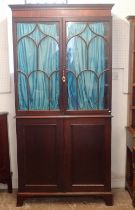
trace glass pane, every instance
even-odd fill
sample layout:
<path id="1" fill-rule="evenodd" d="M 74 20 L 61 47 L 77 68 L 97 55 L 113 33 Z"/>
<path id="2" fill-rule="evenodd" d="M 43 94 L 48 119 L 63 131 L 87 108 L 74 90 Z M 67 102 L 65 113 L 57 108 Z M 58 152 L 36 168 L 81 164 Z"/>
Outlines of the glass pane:
<path id="1" fill-rule="evenodd" d="M 19 91 L 18 99 L 19 103 L 18 104 L 18 109 L 21 110 L 27 110 L 28 108 L 28 97 L 27 90 L 28 86 L 27 85 L 27 81 L 26 77 L 23 73 L 19 72 L 18 75 L 18 93 Z"/>
<path id="2" fill-rule="evenodd" d="M 59 73 L 60 72 L 56 71 L 52 73 L 50 77 L 50 110 L 51 110 L 59 109 Z"/>
<path id="3" fill-rule="evenodd" d="M 57 23 L 49 22 L 42 23 L 17 23 L 17 36 L 18 44 L 17 42 L 18 64 L 18 73 L 23 75 L 23 79 L 20 79 L 20 75 L 18 78 L 18 95 L 19 105 L 18 110 L 59 110 L 59 51 L 59 29 Z M 25 101 L 26 101 L 25 105 L 22 103 L 24 96 L 22 96 L 26 94 Z M 23 95 L 22 94 L 22 89 L 23 91 Z"/>
<path id="4" fill-rule="evenodd" d="M 18 70 L 19 70 L 24 73 L 28 75 L 29 73 L 33 71 L 33 69 L 35 70 L 37 66 L 36 59 L 35 59 L 37 56 L 37 51 L 36 46 L 32 39 L 29 38 L 29 37 L 25 37 L 19 41 L 18 44 L 18 54 L 17 52 L 18 58 Z"/>
<path id="5" fill-rule="evenodd" d="M 48 91 L 46 91 L 48 88 L 48 77 L 45 72 L 39 70 L 39 71 L 32 72 L 29 78 L 29 106 L 30 110 L 47 110 L 49 106 L 49 95 Z"/>
<path id="6" fill-rule="evenodd" d="M 106 109 L 105 96 L 105 87 L 107 82 L 107 78 L 105 75 L 106 71 L 108 71 L 108 45 L 106 40 L 107 30 L 108 26 L 106 22 L 96 22 L 92 23 L 88 22 L 68 22 L 66 26 L 67 30 L 67 50 L 66 48 L 67 58 L 66 65 L 68 92 L 68 110 L 89 110 Z"/>

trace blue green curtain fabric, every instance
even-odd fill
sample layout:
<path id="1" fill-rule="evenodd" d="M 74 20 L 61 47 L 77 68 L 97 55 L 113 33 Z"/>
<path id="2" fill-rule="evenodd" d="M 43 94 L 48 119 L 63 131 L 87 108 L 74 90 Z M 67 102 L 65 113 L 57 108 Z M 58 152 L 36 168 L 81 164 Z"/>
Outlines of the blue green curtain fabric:
<path id="1" fill-rule="evenodd" d="M 58 36 L 59 38 L 57 23 L 49 23 L 40 24 L 24 23 L 17 23 L 17 35 L 18 43 L 17 47 L 18 61 L 18 97 L 19 105 L 18 110 L 59 110 L 59 49 Z"/>
<path id="2" fill-rule="evenodd" d="M 17 23 L 17 35 L 18 73 L 18 110 L 59 110 L 60 84 L 59 69 L 59 28 L 56 22 L 47 22 L 45 23 Z M 79 22 L 68 22 L 66 26 L 67 36 L 67 47 L 66 51 L 67 55 L 67 63 L 66 68 L 68 100 L 68 110 L 87 110 L 104 109 L 105 107 L 104 99 L 105 91 L 105 80 L 107 65 L 107 44 L 104 38 L 106 31 L 106 23 L 100 22 L 87 23 Z"/>
<path id="3" fill-rule="evenodd" d="M 104 109 L 104 94 L 105 74 L 107 66 L 107 57 L 106 53 L 107 49 L 107 44 L 104 38 L 106 31 L 106 23 L 96 23 L 67 22 L 67 39 L 68 37 L 67 46 L 67 66 L 68 88 L 68 110 L 87 110 Z"/>

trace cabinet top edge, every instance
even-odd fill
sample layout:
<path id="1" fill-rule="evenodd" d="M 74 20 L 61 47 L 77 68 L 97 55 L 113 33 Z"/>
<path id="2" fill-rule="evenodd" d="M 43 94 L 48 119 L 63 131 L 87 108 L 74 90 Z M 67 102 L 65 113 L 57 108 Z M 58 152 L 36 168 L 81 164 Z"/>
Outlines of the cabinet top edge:
<path id="1" fill-rule="evenodd" d="M 132 137 L 135 137 L 135 129 L 131 127 L 126 127 L 127 130 Z"/>
<path id="2" fill-rule="evenodd" d="M 127 16 L 126 19 L 129 20 L 135 20 L 135 16 Z"/>
<path id="3" fill-rule="evenodd" d="M 8 115 L 8 112 L 0 112 L 0 116 L 3 115 Z"/>
<path id="4" fill-rule="evenodd" d="M 92 10 L 97 9 L 101 10 L 103 9 L 110 10 L 115 5 L 113 4 L 17 4 L 19 5 L 15 4 L 17 5 L 7 5 L 13 10 L 21 10 L 38 9 L 47 9 L 45 8 L 50 9 L 94 9 Z"/>

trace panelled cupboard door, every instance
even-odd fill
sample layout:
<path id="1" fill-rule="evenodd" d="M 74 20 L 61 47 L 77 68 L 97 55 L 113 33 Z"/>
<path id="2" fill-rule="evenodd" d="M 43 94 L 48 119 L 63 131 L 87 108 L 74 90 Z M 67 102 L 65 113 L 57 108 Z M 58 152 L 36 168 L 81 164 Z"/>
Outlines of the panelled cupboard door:
<path id="1" fill-rule="evenodd" d="M 85 192 L 94 191 L 99 192 L 104 191 L 108 192 L 111 190 L 110 181 L 111 176 L 110 167 L 111 163 L 110 152 L 110 139 L 111 131 L 110 126 L 111 120 L 108 118 L 101 118 L 95 119 L 97 118 L 90 118 L 70 119 L 66 119 L 64 123 L 65 151 L 65 156 L 64 161 L 65 159 L 64 167 L 65 187 L 66 191 Z"/>
<path id="2" fill-rule="evenodd" d="M 15 29 L 16 33 L 16 46 L 17 60 L 15 60 L 17 68 L 16 73 L 17 80 L 16 91 L 17 97 L 16 104 L 17 110 L 20 114 L 24 112 L 28 114 L 31 112 L 42 111 L 53 114 L 66 113 L 88 112 L 96 110 L 97 111 L 110 111 L 111 93 L 111 42 L 109 42 L 111 38 L 110 30 L 111 28 L 111 24 L 110 19 L 103 18 L 103 20 L 95 20 L 88 18 L 83 19 L 69 18 L 71 19 L 61 18 L 52 19 L 43 18 L 45 19 L 33 21 L 30 19 L 20 22 L 16 19 Z"/>
<path id="3" fill-rule="evenodd" d="M 63 153 L 62 130 L 62 124 L 61 120 L 49 119 L 43 119 L 45 120 L 39 119 L 17 119 L 17 128 L 18 160 L 19 182 L 19 191 L 23 191 L 30 192 L 28 191 L 39 192 L 37 191 L 44 192 L 54 192 L 61 191 L 62 185 L 62 169 Z"/>
<path id="4" fill-rule="evenodd" d="M 9 150 L 8 133 L 8 124 L 7 119 L 8 113 L 0 112 L 0 183 L 7 184 L 8 186 L 8 192 L 11 193 L 12 193 L 12 173 L 10 171 L 10 163 Z"/>
<path id="5" fill-rule="evenodd" d="M 110 181 L 110 131 L 110 125 L 111 121 L 110 118 L 83 118 L 55 119 L 17 119 L 18 162 L 19 180 L 19 191 L 31 192 L 88 192 L 93 191 L 100 192 L 104 191 L 108 192 L 111 190 Z"/>

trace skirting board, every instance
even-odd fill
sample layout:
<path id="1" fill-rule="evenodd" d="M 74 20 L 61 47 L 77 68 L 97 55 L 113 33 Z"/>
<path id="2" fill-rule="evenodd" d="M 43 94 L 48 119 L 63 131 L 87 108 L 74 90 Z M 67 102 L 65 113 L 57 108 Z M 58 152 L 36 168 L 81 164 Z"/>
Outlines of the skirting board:
<path id="1" fill-rule="evenodd" d="M 122 177 L 118 178 L 112 178 L 111 184 L 112 188 L 125 188 L 125 177 Z"/>

